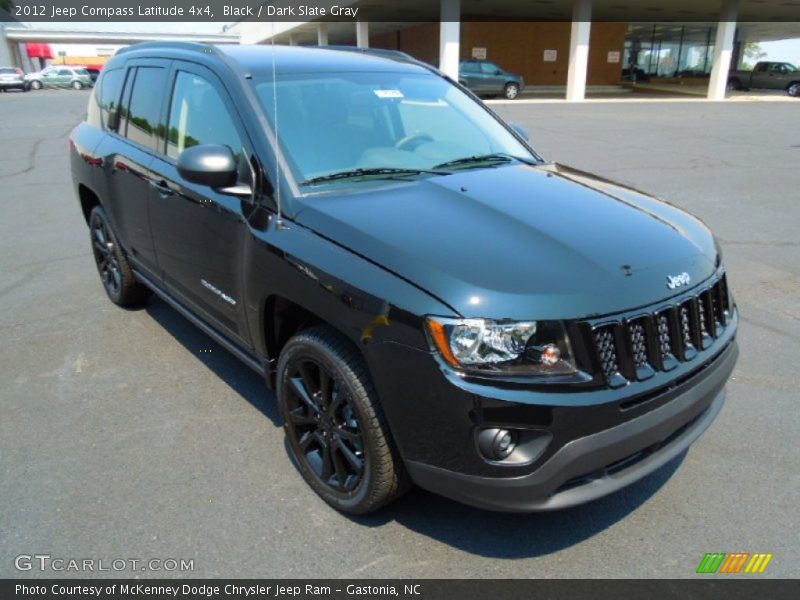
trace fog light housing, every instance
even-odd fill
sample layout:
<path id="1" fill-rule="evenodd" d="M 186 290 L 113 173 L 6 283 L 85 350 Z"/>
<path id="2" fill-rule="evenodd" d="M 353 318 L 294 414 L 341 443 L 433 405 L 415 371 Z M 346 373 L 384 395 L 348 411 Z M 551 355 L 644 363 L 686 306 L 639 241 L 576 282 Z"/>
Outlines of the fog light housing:
<path id="1" fill-rule="evenodd" d="M 518 440 L 518 432 L 514 430 L 510 430 L 501 428 L 490 428 L 481 430 L 478 436 L 478 445 L 481 452 L 486 458 L 495 461 L 502 461 L 512 454 L 516 448 Z"/>

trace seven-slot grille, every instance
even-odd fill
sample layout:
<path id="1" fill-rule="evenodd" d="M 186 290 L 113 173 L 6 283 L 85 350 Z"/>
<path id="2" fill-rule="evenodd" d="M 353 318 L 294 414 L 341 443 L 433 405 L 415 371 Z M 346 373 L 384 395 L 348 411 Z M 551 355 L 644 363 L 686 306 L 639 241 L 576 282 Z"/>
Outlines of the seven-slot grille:
<path id="1" fill-rule="evenodd" d="M 604 324 L 592 329 L 594 349 L 603 375 L 610 386 L 616 387 L 630 380 L 646 380 L 657 371 L 669 371 L 679 363 L 691 360 L 696 356 L 698 351 L 708 348 L 721 333 L 728 323 L 730 316 L 730 301 L 724 273 L 716 282 L 676 305 L 651 314 L 641 315 L 609 324 Z"/>

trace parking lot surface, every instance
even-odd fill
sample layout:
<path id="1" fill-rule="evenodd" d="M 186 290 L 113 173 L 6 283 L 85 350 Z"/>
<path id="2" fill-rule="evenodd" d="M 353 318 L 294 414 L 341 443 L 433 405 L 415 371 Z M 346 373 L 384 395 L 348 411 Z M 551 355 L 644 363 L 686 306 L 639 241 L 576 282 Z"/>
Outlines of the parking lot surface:
<path id="1" fill-rule="evenodd" d="M 348 518 L 331 510 L 309 490 L 288 459 L 273 397 L 260 378 L 158 299 L 141 311 L 123 311 L 107 301 L 92 261 L 87 231 L 70 183 L 66 137 L 85 111 L 87 92 L 47 91 L 0 96 L 0 339 L 0 577 L 43 575 L 36 569 L 19 573 L 13 566 L 16 555 L 38 553 L 66 559 L 193 559 L 193 572 L 125 571 L 83 575 L 231 577 L 692 577 L 705 552 L 766 552 L 775 554 L 764 576 L 797 577 L 800 476 L 798 465 L 800 361 L 800 199 L 797 168 L 800 161 L 800 103 L 613 102 L 496 104 L 501 115 L 528 128 L 533 145 L 547 158 L 592 171 L 670 200 L 704 220 L 718 234 L 741 313 L 740 357 L 721 416 L 684 457 L 622 492 L 585 506 L 553 514 L 510 515 L 481 512 L 419 490 L 370 518 Z M 45 571 L 45 576 L 74 576 L 82 573 Z"/>

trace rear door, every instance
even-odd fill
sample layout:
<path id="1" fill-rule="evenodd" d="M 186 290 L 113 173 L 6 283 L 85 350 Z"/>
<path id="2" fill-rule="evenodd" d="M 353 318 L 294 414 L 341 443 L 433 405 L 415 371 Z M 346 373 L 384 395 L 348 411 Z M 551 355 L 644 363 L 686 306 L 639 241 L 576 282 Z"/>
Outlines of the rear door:
<path id="1" fill-rule="evenodd" d="M 474 61 L 465 61 L 461 64 L 459 78 L 467 87 L 474 91 L 479 91 L 479 87 L 481 82 L 480 64 Z"/>
<path id="2" fill-rule="evenodd" d="M 129 62 L 121 99 L 118 122 L 97 150 L 103 161 L 112 222 L 125 248 L 137 267 L 143 268 L 152 274 L 157 273 L 155 250 L 150 229 L 148 200 L 150 194 L 151 166 L 158 148 L 163 145 L 165 128 L 163 121 L 166 85 L 171 61 L 156 59 L 141 59 Z"/>
<path id="3" fill-rule="evenodd" d="M 221 332 L 241 346 L 250 347 L 245 320 L 242 276 L 243 264 L 243 248 L 250 230 L 244 216 L 247 198 L 223 194 L 209 187 L 184 181 L 176 169 L 177 158 L 184 149 L 197 145 L 216 144 L 228 146 L 237 158 L 243 183 L 253 185 L 249 160 L 252 149 L 236 109 L 223 85 L 211 70 L 196 64 L 175 61 L 170 75 L 167 112 L 167 141 L 152 166 L 154 187 L 150 207 L 151 224 L 161 276 L 168 290 Z"/>
<path id="4" fill-rule="evenodd" d="M 504 87 L 505 80 L 502 72 L 496 64 L 489 62 L 482 62 L 481 64 L 482 80 L 483 90 L 490 93 L 501 93 Z"/>
<path id="5" fill-rule="evenodd" d="M 751 87 L 758 88 L 764 88 L 769 87 L 769 70 L 770 63 L 762 62 L 757 64 L 752 73 L 751 78 Z"/>

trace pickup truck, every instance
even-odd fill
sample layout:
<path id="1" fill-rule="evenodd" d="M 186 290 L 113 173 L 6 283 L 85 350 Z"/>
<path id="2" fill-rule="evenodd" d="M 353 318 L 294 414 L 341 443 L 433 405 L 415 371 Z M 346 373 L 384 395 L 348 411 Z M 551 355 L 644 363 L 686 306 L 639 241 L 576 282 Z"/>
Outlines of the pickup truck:
<path id="1" fill-rule="evenodd" d="M 769 62 L 763 61 L 757 63 L 753 71 L 732 71 L 729 76 L 728 83 L 729 89 L 744 90 L 755 88 L 778 89 L 786 90 L 789 95 L 795 97 L 800 96 L 800 71 L 794 65 L 784 62 Z"/>

